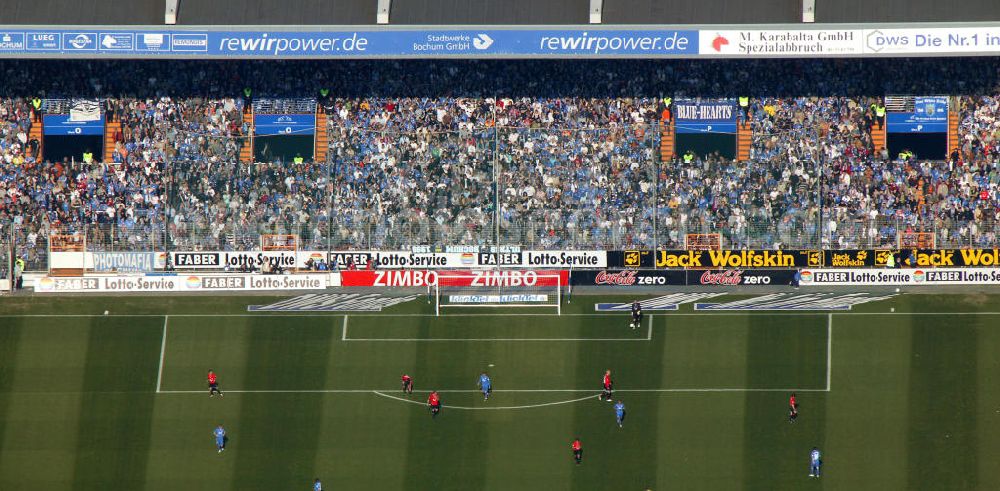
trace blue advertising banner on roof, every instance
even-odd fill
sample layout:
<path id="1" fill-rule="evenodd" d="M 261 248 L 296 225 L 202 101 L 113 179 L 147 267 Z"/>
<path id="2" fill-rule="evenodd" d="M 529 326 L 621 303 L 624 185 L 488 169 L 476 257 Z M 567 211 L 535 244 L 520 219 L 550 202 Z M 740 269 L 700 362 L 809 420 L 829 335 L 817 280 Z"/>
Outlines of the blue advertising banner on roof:
<path id="1" fill-rule="evenodd" d="M 254 118 L 256 135 L 261 136 L 286 135 L 311 135 L 315 134 L 315 114 L 290 114 L 288 115 L 255 115 Z"/>
<path id="2" fill-rule="evenodd" d="M 944 96 L 933 96 L 931 97 L 916 97 L 913 112 L 890 112 L 886 114 L 887 132 L 892 133 L 946 133 L 948 129 L 948 98 Z"/>
<path id="3" fill-rule="evenodd" d="M 675 129 L 677 133 L 728 133 L 735 134 L 737 130 L 737 107 L 735 99 L 728 98 L 724 99 L 677 99 L 674 104 Z"/>
<path id="4" fill-rule="evenodd" d="M 0 26 L 0 57 L 47 56 L 90 58 L 116 57 L 281 58 L 456 57 L 497 56 L 549 57 L 578 56 L 605 57 L 627 56 L 646 57 L 698 56 L 698 30 L 654 29 L 640 30 L 532 28 L 510 29 L 411 29 L 345 30 L 338 28 L 327 30 L 246 30 L 164 29 L 160 27 L 131 30 L 117 28 L 79 27 L 64 29 L 26 29 L 13 26 Z"/>
<path id="5" fill-rule="evenodd" d="M 104 117 L 100 115 L 97 119 L 87 120 L 73 120 L 70 115 L 43 115 L 43 134 L 47 136 L 72 135 L 84 136 L 101 135 L 104 133 Z"/>

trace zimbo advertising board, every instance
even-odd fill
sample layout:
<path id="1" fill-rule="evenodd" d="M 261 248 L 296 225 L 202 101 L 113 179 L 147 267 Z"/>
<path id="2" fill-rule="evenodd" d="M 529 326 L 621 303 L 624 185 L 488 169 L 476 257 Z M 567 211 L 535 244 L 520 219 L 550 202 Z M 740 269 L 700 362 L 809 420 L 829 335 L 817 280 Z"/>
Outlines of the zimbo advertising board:
<path id="1" fill-rule="evenodd" d="M 366 287 L 425 287 L 439 285 L 443 286 L 500 287 L 566 286 L 569 279 L 569 272 L 565 270 L 554 271 L 532 270 L 506 270 L 500 271 L 488 270 L 443 271 L 429 270 L 378 270 L 374 271 L 344 271 L 340 273 L 341 286 Z"/>

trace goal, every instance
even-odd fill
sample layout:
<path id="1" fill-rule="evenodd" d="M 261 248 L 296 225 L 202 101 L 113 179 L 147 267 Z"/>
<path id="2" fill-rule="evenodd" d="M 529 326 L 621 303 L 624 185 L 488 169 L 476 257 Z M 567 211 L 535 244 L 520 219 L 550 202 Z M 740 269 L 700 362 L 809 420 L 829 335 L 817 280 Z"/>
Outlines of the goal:
<path id="1" fill-rule="evenodd" d="M 432 286 L 435 305 L 435 314 L 440 316 L 443 311 L 452 308 L 481 308 L 485 307 L 506 308 L 555 309 L 557 315 L 561 315 L 562 291 L 565 282 L 562 274 L 528 271 L 472 271 L 464 274 L 442 273 L 437 275 L 437 279 Z"/>

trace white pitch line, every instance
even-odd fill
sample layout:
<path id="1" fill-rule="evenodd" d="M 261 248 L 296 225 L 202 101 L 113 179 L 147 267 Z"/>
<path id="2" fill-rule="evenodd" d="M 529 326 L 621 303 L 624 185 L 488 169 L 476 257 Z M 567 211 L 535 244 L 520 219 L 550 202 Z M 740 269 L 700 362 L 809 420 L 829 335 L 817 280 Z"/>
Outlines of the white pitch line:
<path id="1" fill-rule="evenodd" d="M 161 393 L 161 386 L 164 363 L 166 342 L 167 338 L 167 332 L 169 315 L 165 315 L 164 320 L 159 361 L 158 374 L 156 388 L 157 393 Z"/>
<path id="2" fill-rule="evenodd" d="M 343 320 L 342 333 L 342 341 L 347 341 L 348 339 L 347 335 L 348 325 L 348 317 L 349 316 L 345 315 Z"/>
<path id="3" fill-rule="evenodd" d="M 827 358 L 826 383 L 826 391 L 829 392 L 831 387 L 832 369 L 832 323 L 833 314 L 828 314 Z"/>
<path id="4" fill-rule="evenodd" d="M 691 312 L 664 313 L 663 315 L 678 316 L 745 316 L 749 315 L 762 316 L 823 316 L 826 312 L 753 311 L 725 312 L 699 311 Z M 966 315 L 1000 315 L 1000 311 L 979 312 L 857 312 L 836 312 L 842 316 L 943 316 Z M 168 314 L 173 317 L 253 317 L 262 318 L 273 317 L 277 318 L 288 317 L 334 317 L 343 315 L 342 311 L 320 314 L 282 313 L 248 314 Z M 100 317 L 128 317 L 132 318 L 151 317 L 162 317 L 167 314 L 110 314 L 106 316 L 102 314 L 0 314 L 0 318 L 24 317 L 29 318 L 79 318 Z M 447 317 L 491 317 L 558 316 L 558 314 L 516 313 L 481 313 L 477 314 L 459 313 L 450 313 Z M 433 314 L 414 313 L 410 314 L 360 314 L 354 313 L 355 317 L 437 317 Z M 561 317 L 613 317 L 620 316 L 622 312 L 598 313 L 562 313 Z"/>
<path id="5" fill-rule="evenodd" d="M 344 340 L 354 342 L 591 342 L 595 341 L 606 342 L 645 342 L 650 340 L 643 338 L 564 338 L 445 338 L 429 339 L 407 338 L 350 338 Z"/>
<path id="6" fill-rule="evenodd" d="M 599 392 L 591 390 L 592 394 L 576 399 L 528 405 L 514 406 L 498 406 L 476 407 L 459 406 L 443 404 L 443 409 L 472 410 L 511 410 L 537 408 L 541 407 L 568 404 L 590 399 L 599 394 Z M 383 393 L 379 391 L 373 391 L 371 392 L 379 396 L 404 402 L 424 406 L 425 402 L 416 401 Z"/>
<path id="7" fill-rule="evenodd" d="M 615 389 L 615 393 L 708 393 L 712 392 L 727 393 L 760 392 L 826 392 L 826 389 L 804 388 L 663 388 L 659 389 Z M 400 390 L 396 389 L 300 389 L 278 390 L 226 390 L 227 394 L 239 393 L 252 394 L 281 394 L 312 393 L 347 394 L 358 393 L 391 392 Z M 593 389 L 495 389 L 493 393 L 597 393 L 600 391 Z M 161 394 L 204 394 L 205 390 L 160 390 Z M 481 393 L 479 389 L 458 389 L 454 390 L 438 389 L 438 393 Z M 431 390 L 415 390 L 416 393 L 429 393 Z"/>

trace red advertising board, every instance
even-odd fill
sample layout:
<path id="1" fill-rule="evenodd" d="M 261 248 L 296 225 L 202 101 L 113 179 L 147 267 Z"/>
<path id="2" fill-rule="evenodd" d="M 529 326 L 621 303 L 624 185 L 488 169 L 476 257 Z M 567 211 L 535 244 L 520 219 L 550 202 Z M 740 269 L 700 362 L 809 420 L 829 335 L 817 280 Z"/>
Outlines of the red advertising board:
<path id="1" fill-rule="evenodd" d="M 480 270 L 475 271 L 465 270 L 451 271 L 415 270 L 380 270 L 366 271 L 341 271 L 341 286 L 388 287 L 419 287 L 440 285 L 447 286 L 519 287 L 568 285 L 569 272 L 565 270 L 540 271 L 530 270 Z"/>

